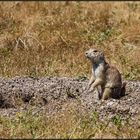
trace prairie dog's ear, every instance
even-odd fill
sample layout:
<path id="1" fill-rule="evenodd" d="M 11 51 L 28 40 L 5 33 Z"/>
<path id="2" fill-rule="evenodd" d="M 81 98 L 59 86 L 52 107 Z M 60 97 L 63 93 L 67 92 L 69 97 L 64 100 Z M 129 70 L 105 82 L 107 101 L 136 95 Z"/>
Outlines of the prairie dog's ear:
<path id="1" fill-rule="evenodd" d="M 104 54 L 101 50 L 101 56 L 104 57 Z"/>
<path id="2" fill-rule="evenodd" d="M 102 51 L 100 54 L 100 59 L 102 60 L 106 59 L 104 57 L 104 53 Z"/>

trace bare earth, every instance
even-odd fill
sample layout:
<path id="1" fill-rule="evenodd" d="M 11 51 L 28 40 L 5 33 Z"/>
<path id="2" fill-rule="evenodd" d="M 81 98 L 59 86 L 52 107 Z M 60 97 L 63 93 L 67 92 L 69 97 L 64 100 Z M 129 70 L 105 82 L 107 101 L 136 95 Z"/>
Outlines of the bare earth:
<path id="1" fill-rule="evenodd" d="M 35 114 L 45 112 L 49 116 L 56 114 L 58 112 L 64 111 L 67 108 L 75 108 L 76 111 L 81 112 L 86 112 L 90 113 L 95 111 L 99 113 L 100 118 L 103 119 L 104 117 L 111 118 L 116 114 L 121 115 L 125 120 L 128 116 L 134 119 L 138 118 L 140 114 L 140 81 L 127 81 L 126 92 L 126 96 L 125 96 L 118 100 L 114 99 L 110 99 L 103 102 L 99 101 L 96 93 L 87 93 L 86 88 L 88 81 L 86 78 L 80 79 L 76 78 L 56 77 L 50 77 L 38 78 L 23 76 L 25 77 L 6 78 L 0 78 L 0 112 L 1 116 L 14 116 L 16 112 L 23 111 L 31 107 L 32 107 Z"/>

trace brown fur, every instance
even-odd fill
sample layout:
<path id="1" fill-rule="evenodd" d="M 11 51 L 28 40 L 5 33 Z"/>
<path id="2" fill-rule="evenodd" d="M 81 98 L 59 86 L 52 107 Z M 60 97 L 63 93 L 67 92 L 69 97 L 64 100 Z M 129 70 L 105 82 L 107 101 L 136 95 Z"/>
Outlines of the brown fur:
<path id="1" fill-rule="evenodd" d="M 110 66 L 105 60 L 104 55 L 101 51 L 94 49 L 89 49 L 85 54 L 87 58 L 91 61 L 92 67 L 92 75 L 90 80 L 88 86 L 89 91 L 93 91 L 96 87 L 98 91 L 98 95 L 99 99 L 103 99 L 105 100 L 111 97 L 111 98 L 115 98 L 117 99 L 125 95 L 125 89 L 126 83 L 123 83 L 122 85 L 122 80 L 120 72 L 118 71 L 116 67 Z M 101 89 L 101 93 L 98 89 L 100 85 Z"/>

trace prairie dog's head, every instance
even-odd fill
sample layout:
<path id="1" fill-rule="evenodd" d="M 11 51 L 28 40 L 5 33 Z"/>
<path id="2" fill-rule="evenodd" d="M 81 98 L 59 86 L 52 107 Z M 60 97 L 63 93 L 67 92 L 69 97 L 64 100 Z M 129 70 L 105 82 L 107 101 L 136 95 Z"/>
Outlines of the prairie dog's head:
<path id="1" fill-rule="evenodd" d="M 103 61 L 104 61 L 105 57 L 104 59 L 104 55 L 103 52 L 96 49 L 89 49 L 89 50 L 85 52 L 85 56 L 92 62 L 95 63 L 99 63 Z"/>

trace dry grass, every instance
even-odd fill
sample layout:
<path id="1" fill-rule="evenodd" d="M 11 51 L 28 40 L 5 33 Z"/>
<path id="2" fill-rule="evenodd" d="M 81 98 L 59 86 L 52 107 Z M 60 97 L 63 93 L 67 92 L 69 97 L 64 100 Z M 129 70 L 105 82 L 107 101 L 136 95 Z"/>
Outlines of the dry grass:
<path id="1" fill-rule="evenodd" d="M 81 76 L 90 76 L 90 64 L 84 56 L 84 51 L 91 47 L 95 47 L 103 50 L 105 53 L 107 61 L 119 69 L 125 79 L 140 79 L 140 48 L 139 50 L 140 42 L 140 2 L 68 2 L 70 3 L 62 2 L 0 2 L 0 7 L 1 11 L 0 16 L 0 76 L 11 77 L 19 75 L 44 76 L 66 76 L 70 77 Z M 46 116 L 32 116 L 30 112 L 18 114 L 14 119 L 0 117 L 0 137 L 3 138 L 89 138 L 93 137 L 98 138 L 139 138 L 140 136 L 139 124 L 133 126 L 129 123 L 122 122 L 120 117 L 113 118 L 112 124 L 105 121 L 103 122 L 96 117 L 85 115 L 77 116 L 78 113 L 74 114 L 71 112 L 67 111 L 50 118 L 46 118 Z"/>
<path id="2" fill-rule="evenodd" d="M 104 50 L 108 61 L 113 65 L 115 65 L 121 72 L 126 79 L 140 79 L 140 69 L 139 65 L 140 59 L 140 52 L 139 47 L 140 43 L 139 39 L 140 35 L 140 3 L 138 2 L 101 2 L 69 2 L 67 5 L 66 2 L 0 2 L 1 13 L 0 14 L 0 76 L 5 76 L 12 77 L 18 75 L 47 76 L 47 75 L 58 76 L 89 76 L 90 72 L 90 64 L 84 56 L 84 51 L 91 47 L 96 47 Z"/>
<path id="3" fill-rule="evenodd" d="M 78 138 L 116 138 L 114 139 L 120 138 L 120 139 L 124 138 L 128 138 L 130 139 L 135 138 L 139 138 L 140 136 L 140 121 L 137 121 L 137 126 L 134 122 L 134 121 L 129 118 L 124 121 L 121 117 L 116 115 L 110 120 L 104 120 L 104 121 L 99 119 L 99 114 L 95 113 L 94 111 L 91 115 L 82 113 L 82 115 L 71 108 L 69 108 L 62 112 L 58 112 L 57 115 L 53 115 L 52 117 L 48 117 L 44 114 L 40 115 L 32 115 L 32 108 L 27 111 L 22 113 L 18 112 L 14 118 L 7 118 L 1 117 L 0 120 L 0 137 L 3 138 L 13 139 L 14 138 L 32 138 L 30 139 L 38 138 L 36 139 L 43 138 L 65 138 L 69 139 Z M 132 124 L 133 121 L 133 126 Z"/>

